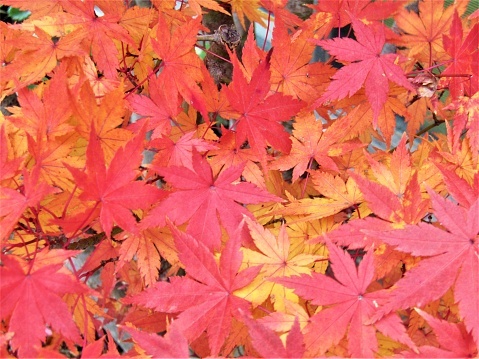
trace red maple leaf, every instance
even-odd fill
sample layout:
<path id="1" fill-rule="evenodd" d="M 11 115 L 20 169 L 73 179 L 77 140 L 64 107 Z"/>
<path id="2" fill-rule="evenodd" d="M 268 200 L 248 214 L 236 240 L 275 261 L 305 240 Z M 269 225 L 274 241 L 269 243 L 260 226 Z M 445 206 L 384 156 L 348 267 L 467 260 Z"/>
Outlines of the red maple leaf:
<path id="1" fill-rule="evenodd" d="M 415 225 L 408 225 L 404 229 L 389 231 L 362 230 L 368 235 L 379 239 L 386 243 L 394 246 L 397 250 L 410 253 L 415 256 L 431 256 L 431 258 L 424 259 L 415 267 L 406 273 L 402 279 L 396 283 L 382 312 L 386 313 L 393 310 L 411 307 L 415 305 L 421 306 L 440 297 L 453 285 L 455 299 L 459 306 L 459 312 L 463 318 L 467 329 L 471 331 L 476 343 L 479 342 L 479 296 L 470 294 L 479 292 L 479 216 L 479 198 L 467 209 L 443 198 L 431 190 L 428 190 L 437 220 L 445 228 L 442 229 L 432 224 L 422 223 Z"/>
<path id="2" fill-rule="evenodd" d="M 313 272 L 311 276 L 304 274 L 300 276 L 285 278 L 271 278 L 273 281 L 293 289 L 296 294 L 316 305 L 328 306 L 310 318 L 310 323 L 306 326 L 305 340 L 307 352 L 314 356 L 323 355 L 330 346 L 339 343 L 349 326 L 348 337 L 349 341 L 348 350 L 352 357 L 373 357 L 378 348 L 376 329 L 389 336 L 414 348 L 414 344 L 406 334 L 405 329 L 398 317 L 391 315 L 387 316 L 372 324 L 370 320 L 385 297 L 385 291 L 368 292 L 367 289 L 374 276 L 373 252 L 371 251 L 366 254 L 357 268 L 354 261 L 349 254 L 328 241 L 328 247 L 334 279 L 326 275 Z"/>
<path id="3" fill-rule="evenodd" d="M 208 151 L 209 161 L 214 173 L 219 173 L 224 168 L 228 168 L 232 166 L 239 166 L 245 164 L 244 170 L 242 175 L 246 180 L 255 184 L 262 188 L 266 188 L 263 174 L 257 163 L 261 160 L 256 153 L 250 148 L 241 148 L 237 149 L 236 142 L 236 132 L 222 128 L 222 135 L 219 140 L 218 149 Z"/>
<path id="4" fill-rule="evenodd" d="M 439 168 L 444 179 L 445 183 L 450 195 L 463 206 L 469 209 L 479 197 L 479 173 L 475 173 L 472 186 L 463 178 L 459 177 L 453 170 L 449 169 L 443 165 L 436 163 L 435 166 Z"/>
<path id="5" fill-rule="evenodd" d="M 188 343 L 185 337 L 181 333 L 176 324 L 175 324 L 169 328 L 167 333 L 163 337 L 155 333 L 143 332 L 131 327 L 123 326 L 123 329 L 130 334 L 135 342 L 144 350 L 146 354 L 150 355 L 154 358 L 188 358 L 189 354 Z"/>
<path id="6" fill-rule="evenodd" d="M 463 28 L 461 20 L 456 10 L 454 14 L 449 35 L 443 35 L 443 44 L 446 51 L 451 57 L 451 61 L 441 75 L 453 75 L 449 80 L 448 87 L 451 93 L 452 98 L 463 96 L 465 92 L 470 96 L 477 92 L 478 86 L 479 67 L 477 61 L 473 61 L 473 54 L 478 52 L 479 32 L 479 25 L 477 24 L 471 29 L 467 37 L 463 41 Z M 460 77 L 461 75 L 465 76 L 470 75 L 470 78 Z"/>
<path id="7" fill-rule="evenodd" d="M 0 241 L 6 240 L 22 214 L 29 207 L 35 207 L 49 194 L 53 193 L 55 189 L 44 182 L 39 181 L 40 170 L 40 166 L 36 165 L 30 172 L 23 170 L 23 187 L 18 191 L 11 188 L 4 187 L 0 187 L 0 201 L 1 199 L 0 214 L 1 223 L 0 230 Z"/>
<path id="8" fill-rule="evenodd" d="M 328 28 L 331 29 L 335 27 L 339 28 L 345 26 L 350 23 L 352 18 L 360 19 L 364 19 L 370 22 L 376 20 L 383 20 L 391 17 L 401 6 L 401 1 L 381 1 L 359 0 L 344 0 L 340 1 L 329 1 L 319 2 L 315 5 L 308 5 L 312 8 L 320 13 L 324 12 L 332 14 L 331 19 L 328 23 Z"/>
<path id="9" fill-rule="evenodd" d="M 245 166 L 238 166 L 230 167 L 220 173 L 217 178 L 213 177 L 212 169 L 206 160 L 196 151 L 193 155 L 193 169 L 174 166 L 155 169 L 160 175 L 164 176 L 165 180 L 178 189 L 149 213 L 148 217 L 143 220 L 143 225 L 147 227 L 156 226 L 164 226 L 166 217 L 178 225 L 190 221 L 186 231 L 212 250 L 219 248 L 220 244 L 221 231 L 219 223 L 219 217 L 222 224 L 230 235 L 234 233 L 243 219 L 243 215 L 251 216 L 250 212 L 240 204 L 257 204 L 262 202 L 281 201 L 282 199 L 267 192 L 250 183 L 237 181 Z"/>
<path id="10" fill-rule="evenodd" d="M 477 357 L 478 351 L 471 334 L 467 332 L 464 323 L 452 323 L 436 318 L 425 312 L 415 307 L 415 309 L 428 323 L 434 331 L 441 348 L 426 345 L 418 347 L 419 353 L 407 352 L 400 353 L 401 357 L 410 358 L 472 358 Z"/>
<path id="11" fill-rule="evenodd" d="M 97 358 L 117 358 L 121 356 L 117 349 L 116 344 L 109 330 L 106 335 L 94 342 L 85 346 L 82 350 L 81 354 L 82 354 L 81 358 L 90 358 L 88 359 Z M 104 350 L 105 343 L 108 349 L 107 351 L 103 356 L 102 354 Z"/>
<path id="12" fill-rule="evenodd" d="M 263 358 L 302 358 L 305 351 L 303 335 L 301 331 L 298 319 L 296 318 L 286 340 L 286 347 L 284 347 L 282 342 L 278 335 L 272 330 L 261 323 L 245 316 L 243 319 L 247 325 L 254 348 Z"/>
<path id="13" fill-rule="evenodd" d="M 381 54 L 385 43 L 385 30 L 383 25 L 375 26 L 375 31 L 356 18 L 351 18 L 357 41 L 349 38 L 337 38 L 330 40 L 311 40 L 325 49 L 332 55 L 336 56 L 339 60 L 351 62 L 338 70 L 324 95 L 316 101 L 314 105 L 319 105 L 329 100 L 342 99 L 349 95 L 350 97 L 358 91 L 364 84 L 367 97 L 373 110 L 373 123 L 376 124 L 380 112 L 387 100 L 389 88 L 388 79 L 410 90 L 415 90 L 407 79 L 402 69 L 396 64 L 401 56 L 394 54 Z"/>
<path id="14" fill-rule="evenodd" d="M 137 169 L 142 160 L 143 142 L 145 131 L 144 129 L 134 138 L 116 152 L 108 168 L 105 165 L 104 155 L 94 127 L 92 127 L 87 152 L 86 173 L 66 165 L 74 177 L 78 187 L 84 191 L 79 198 L 85 201 L 94 201 L 92 209 L 100 207 L 100 222 L 103 230 L 109 237 L 115 221 L 122 228 L 132 233 L 137 233 L 137 223 L 131 212 L 132 209 L 145 209 L 163 197 L 163 193 L 158 188 L 147 185 L 141 181 L 135 181 L 138 174 Z M 85 219 L 90 215 L 85 214 Z"/>
<path id="15" fill-rule="evenodd" d="M 303 102 L 278 93 L 268 96 L 270 89 L 270 52 L 254 71 L 249 84 L 241 70 L 241 65 L 235 55 L 232 56 L 233 68 L 233 82 L 227 87 L 223 87 L 232 110 L 229 115 L 237 121 L 234 127 L 237 132 L 236 144 L 238 149 L 247 139 L 253 150 L 263 157 L 265 153 L 265 148 L 268 144 L 285 153 L 289 153 L 291 146 L 291 141 L 281 122 L 290 120 L 303 106 Z"/>
<path id="16" fill-rule="evenodd" d="M 171 313 L 181 313 L 174 323 L 191 342 L 197 338 L 206 330 L 208 335 L 211 356 L 217 356 L 226 338 L 230 331 L 233 317 L 241 321 L 242 313 L 248 313 L 251 307 L 249 302 L 234 295 L 235 291 L 249 284 L 257 275 L 262 267 L 252 267 L 238 273 L 242 260 L 242 254 L 240 250 L 241 238 L 237 233 L 231 236 L 222 252 L 220 260 L 218 265 L 213 254 L 202 242 L 191 236 L 181 232 L 171 226 L 180 260 L 184 264 L 187 277 L 169 277 L 169 282 L 157 282 L 154 286 L 127 300 L 130 303 L 142 305 L 160 312 Z"/>
<path id="17" fill-rule="evenodd" d="M 133 111 L 141 115 L 149 118 L 147 131 L 153 130 L 151 138 L 153 139 L 161 137 L 161 135 L 169 135 L 171 130 L 171 121 L 177 117 L 182 110 L 180 106 L 181 102 L 179 98 L 176 86 L 170 81 L 166 81 L 164 76 L 157 77 L 153 75 L 149 82 L 150 97 L 133 94 L 128 97 L 128 101 Z M 133 130 L 141 128 L 145 120 L 140 120 L 130 126 Z"/>
<path id="18" fill-rule="evenodd" d="M 192 131 L 193 132 L 188 132 L 183 135 L 175 142 L 169 137 L 164 136 L 160 138 L 153 139 L 150 143 L 150 148 L 154 149 L 158 152 L 149 166 L 149 168 L 154 170 L 155 168 L 171 166 L 182 166 L 188 168 L 192 168 L 193 164 L 193 151 L 204 152 L 211 150 L 217 149 L 217 147 L 203 139 L 199 138 L 194 138 L 196 132 Z"/>
<path id="19" fill-rule="evenodd" d="M 59 262 L 43 266 L 31 265 L 26 265 L 13 255 L 5 255 L 1 256 L 0 277 L 2 278 L 0 286 L 0 317 L 4 320 L 10 318 L 8 330 L 14 333 L 13 339 L 10 341 L 13 351 L 18 350 L 19 357 L 37 357 L 37 353 L 46 339 L 46 325 L 50 326 L 64 337 L 77 343 L 81 343 L 79 332 L 73 321 L 73 317 L 62 297 L 66 293 L 86 293 L 88 289 L 68 275 L 60 272 L 63 265 L 63 260 L 78 253 L 74 251 L 69 251 L 67 257 L 61 253 Z"/>

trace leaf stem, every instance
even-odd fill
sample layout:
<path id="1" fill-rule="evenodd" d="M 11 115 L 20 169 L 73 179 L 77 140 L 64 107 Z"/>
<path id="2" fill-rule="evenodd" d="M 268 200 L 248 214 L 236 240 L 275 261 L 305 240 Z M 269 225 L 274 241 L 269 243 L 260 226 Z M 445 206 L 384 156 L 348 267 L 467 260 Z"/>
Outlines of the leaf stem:
<path id="1" fill-rule="evenodd" d="M 196 44 L 195 45 L 195 46 L 206 52 L 211 55 L 216 57 L 222 60 L 231 64 L 232 62 L 229 60 L 215 53 L 210 51 L 204 47 L 200 45 Z"/>
<path id="2" fill-rule="evenodd" d="M 270 28 L 271 16 L 271 11 L 268 11 L 268 19 L 266 31 L 264 41 L 262 46 L 262 50 L 265 51 L 265 49 L 269 33 Z"/>

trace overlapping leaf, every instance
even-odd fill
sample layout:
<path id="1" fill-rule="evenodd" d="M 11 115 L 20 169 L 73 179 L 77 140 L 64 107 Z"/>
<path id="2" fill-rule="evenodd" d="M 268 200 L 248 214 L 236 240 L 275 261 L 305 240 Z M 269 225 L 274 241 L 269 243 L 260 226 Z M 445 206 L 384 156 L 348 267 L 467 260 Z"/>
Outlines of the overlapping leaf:
<path id="1" fill-rule="evenodd" d="M 1 259 L 3 264 L 0 268 L 1 283 L 0 308 L 0 315 L 3 321 L 9 319 L 9 331 L 14 333 L 11 343 L 13 350 L 18 350 L 20 357 L 35 357 L 46 337 L 46 326 L 48 325 L 65 337 L 77 343 L 82 343 L 79 331 L 72 320 L 72 315 L 62 298 L 65 293 L 75 293 L 80 294 L 88 291 L 85 287 L 68 275 L 62 272 L 63 262 L 56 263 L 35 268 L 20 262 L 17 257 L 5 255 Z M 73 256 L 78 253 L 70 251 L 67 256 Z"/>
<path id="2" fill-rule="evenodd" d="M 144 131 L 142 131 L 123 148 L 118 150 L 107 169 L 105 165 L 104 155 L 95 133 L 95 129 L 93 126 L 87 151 L 86 173 L 70 166 L 69 169 L 82 192 L 80 199 L 87 201 L 93 201 L 92 208 L 100 207 L 100 221 L 102 228 L 109 237 L 114 223 L 119 224 L 124 229 L 137 234 L 137 223 L 131 212 L 132 209 L 145 209 L 160 199 L 163 195 L 161 191 L 140 181 L 135 181 L 137 174 L 136 168 L 141 161 L 143 146 Z M 84 218 L 88 218 L 86 212 Z"/>
<path id="3" fill-rule="evenodd" d="M 351 62 L 337 71 L 325 94 L 316 102 L 316 106 L 328 100 L 342 99 L 347 96 L 351 96 L 359 90 L 364 83 L 367 97 L 373 109 L 373 123 L 376 123 L 378 116 L 386 101 L 389 88 L 388 79 L 410 90 L 414 90 L 404 75 L 404 71 L 396 64 L 401 58 L 395 54 L 382 54 L 385 41 L 385 30 L 383 26 L 369 27 L 356 18 L 352 18 L 352 23 L 354 28 L 357 41 L 347 38 L 337 38 L 330 40 L 314 41 L 319 45 L 328 50 L 330 54 L 335 56 L 340 60 Z"/>
<path id="4" fill-rule="evenodd" d="M 266 281 L 266 277 L 288 277 L 305 273 L 311 273 L 311 267 L 314 262 L 323 258 L 322 256 L 306 254 L 299 254 L 295 255 L 284 226 L 282 225 L 277 240 L 270 231 L 264 229 L 260 224 L 254 222 L 248 218 L 245 219 L 254 242 L 259 251 L 248 249 L 243 250 L 245 264 L 249 267 L 256 266 L 262 266 L 262 270 L 261 275 L 241 291 L 241 296 L 250 301 L 255 305 L 261 304 L 269 297 L 278 311 L 284 308 L 284 303 L 285 299 L 298 300 L 290 291 L 282 286 Z"/>
<path id="5" fill-rule="evenodd" d="M 352 357 L 372 357 L 378 349 L 376 334 L 377 329 L 385 334 L 394 336 L 396 340 L 406 343 L 414 349 L 415 346 L 406 334 L 405 329 L 399 319 L 393 316 L 386 317 L 375 323 L 376 328 L 369 321 L 385 297 L 385 293 L 381 291 L 368 293 L 367 289 L 373 278 L 374 274 L 373 258 L 371 252 L 365 255 L 357 268 L 352 258 L 345 252 L 330 243 L 328 247 L 334 279 L 323 274 L 312 273 L 312 276 L 304 274 L 298 277 L 270 279 L 293 289 L 295 293 L 317 305 L 327 306 L 311 317 L 310 322 L 305 329 L 305 341 L 307 353 L 314 356 L 323 355 L 331 345 L 338 344 L 348 329 L 348 351 Z"/>
<path id="6" fill-rule="evenodd" d="M 179 252 L 180 259 L 189 275 L 185 277 L 171 277 L 169 283 L 159 282 L 149 289 L 130 299 L 129 302 L 142 305 L 160 312 L 173 313 L 180 313 L 174 325 L 192 342 L 206 330 L 208 334 L 209 349 L 212 356 L 218 355 L 225 340 L 231 329 L 232 317 L 241 320 L 240 308 L 243 314 L 249 312 L 249 303 L 233 293 L 248 284 L 258 273 L 261 267 L 254 267 L 238 272 L 243 257 L 239 250 L 241 239 L 237 234 L 231 237 L 222 251 L 219 266 L 210 250 L 202 242 L 191 236 L 174 229 L 175 245 Z"/>
<path id="7" fill-rule="evenodd" d="M 280 121 L 288 121 L 303 107 L 303 103 L 278 93 L 268 96 L 270 89 L 270 74 L 269 70 L 270 64 L 269 56 L 262 62 L 258 66 L 252 75 L 252 79 L 248 83 L 241 71 L 239 61 L 233 55 L 233 82 L 224 91 L 233 110 L 230 115 L 237 121 L 234 127 L 237 132 L 236 144 L 238 149 L 247 139 L 252 149 L 261 157 L 264 156 L 264 150 L 267 144 L 288 154 L 291 148 L 291 142 Z"/>
<path id="8" fill-rule="evenodd" d="M 193 170 L 185 167 L 154 168 L 160 175 L 164 176 L 165 180 L 177 189 L 149 213 L 148 217 L 142 222 L 145 227 L 158 226 L 165 226 L 167 217 L 178 225 L 189 221 L 187 232 L 192 235 L 205 245 L 212 250 L 220 247 L 221 232 L 219 219 L 227 231 L 231 236 L 236 230 L 243 219 L 243 214 L 252 216 L 240 203 L 247 204 L 274 201 L 281 201 L 281 199 L 265 191 L 250 183 L 237 181 L 243 170 L 243 166 L 231 167 L 220 173 L 217 178 L 214 178 L 211 168 L 205 159 L 196 152 L 193 156 Z"/>
<path id="9" fill-rule="evenodd" d="M 429 194 L 433 205 L 435 215 L 444 229 L 432 224 L 421 223 L 417 225 L 410 225 L 401 230 L 377 232 L 370 230 L 364 232 L 394 246 L 398 250 L 410 253 L 416 256 L 432 256 L 423 260 L 406 274 L 395 286 L 386 306 L 381 311 L 385 313 L 401 308 L 411 307 L 415 305 L 421 306 L 440 297 L 452 286 L 455 290 L 455 299 L 459 304 L 459 311 L 464 320 L 467 329 L 472 332 L 473 337 L 477 344 L 479 337 L 479 317 L 478 313 L 479 303 L 478 297 L 469 294 L 479 292 L 479 262 L 477 254 L 479 250 L 478 243 L 479 223 L 477 214 L 479 213 L 479 198 L 474 202 L 468 210 L 452 202 L 429 190 Z"/>

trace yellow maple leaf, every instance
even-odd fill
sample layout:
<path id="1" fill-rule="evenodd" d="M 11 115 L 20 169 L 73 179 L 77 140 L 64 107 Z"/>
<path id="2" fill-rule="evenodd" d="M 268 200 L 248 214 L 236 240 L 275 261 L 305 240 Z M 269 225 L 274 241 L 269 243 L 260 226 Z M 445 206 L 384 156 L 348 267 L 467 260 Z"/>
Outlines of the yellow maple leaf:
<path id="1" fill-rule="evenodd" d="M 268 277 L 288 277 L 311 272 L 311 266 L 315 261 L 324 258 L 321 256 L 308 254 L 292 253 L 289 239 L 284 226 L 281 227 L 279 234 L 277 238 L 267 229 L 250 219 L 245 217 L 245 220 L 258 251 L 249 249 L 243 249 L 243 263 L 248 267 L 263 265 L 261 273 L 253 282 L 236 293 L 236 294 L 252 302 L 254 306 L 261 305 L 269 296 L 276 310 L 284 310 L 284 299 L 286 298 L 297 303 L 297 297 L 293 291 L 278 284 L 268 281 Z"/>

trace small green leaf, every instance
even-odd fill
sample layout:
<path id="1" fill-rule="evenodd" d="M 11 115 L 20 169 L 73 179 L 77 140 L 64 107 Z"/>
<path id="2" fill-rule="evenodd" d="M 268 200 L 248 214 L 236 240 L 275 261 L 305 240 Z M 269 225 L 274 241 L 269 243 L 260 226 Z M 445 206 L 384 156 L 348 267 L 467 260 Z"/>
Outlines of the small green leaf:
<path id="1" fill-rule="evenodd" d="M 27 10 L 28 11 L 23 11 L 17 8 L 11 7 L 9 7 L 7 11 L 8 16 L 13 20 L 18 22 L 26 20 L 29 16 L 30 16 L 31 12 Z"/>

